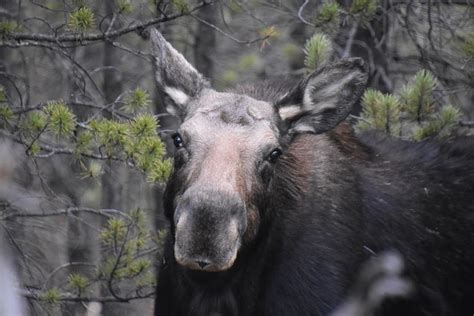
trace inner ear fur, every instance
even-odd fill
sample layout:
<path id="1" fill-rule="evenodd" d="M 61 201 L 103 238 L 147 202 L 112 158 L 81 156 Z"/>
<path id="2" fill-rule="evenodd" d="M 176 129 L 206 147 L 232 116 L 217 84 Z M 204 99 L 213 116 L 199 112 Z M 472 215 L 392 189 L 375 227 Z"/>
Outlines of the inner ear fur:
<path id="1" fill-rule="evenodd" d="M 287 128 L 287 132 L 291 134 L 298 133 L 312 133 L 317 134 L 325 132 L 333 128 L 346 118 L 352 109 L 354 104 L 359 100 L 366 86 L 368 77 L 362 59 L 358 58 L 344 59 L 316 70 L 303 80 L 293 89 L 276 102 L 275 106 L 282 121 Z"/>
<path id="2" fill-rule="evenodd" d="M 211 87 L 209 82 L 186 60 L 184 56 L 180 53 L 167 41 L 164 38 L 159 31 L 153 28 L 151 31 L 151 36 L 153 63 L 155 72 L 155 78 L 158 86 L 164 93 L 167 97 L 165 99 L 167 111 L 176 116 L 183 118 L 186 113 L 186 107 L 190 100 L 198 95 L 205 88 Z"/>

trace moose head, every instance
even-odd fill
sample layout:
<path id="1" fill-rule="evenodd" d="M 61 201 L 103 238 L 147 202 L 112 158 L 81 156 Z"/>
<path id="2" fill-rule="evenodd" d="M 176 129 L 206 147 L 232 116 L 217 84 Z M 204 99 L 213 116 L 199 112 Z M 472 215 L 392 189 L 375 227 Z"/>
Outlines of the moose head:
<path id="1" fill-rule="evenodd" d="M 174 246 L 174 257 L 179 264 L 189 269 L 210 272 L 223 271 L 231 268 L 242 249 L 253 242 L 258 236 L 260 223 L 268 210 L 275 174 L 282 171 L 278 169 L 280 156 L 285 156 L 288 146 L 298 135 L 307 133 L 318 134 L 328 131 L 345 119 L 361 95 L 366 84 L 367 77 L 360 59 L 346 59 L 320 68 L 294 86 L 266 87 L 272 91 L 272 98 L 258 98 L 256 93 L 244 93 L 245 89 L 223 92 L 215 91 L 206 79 L 178 52 L 168 43 L 158 31 L 152 30 L 151 38 L 156 80 L 159 87 L 165 94 L 167 111 L 178 118 L 181 124 L 172 137 L 175 147 L 174 169 L 165 191 L 165 213 L 171 223 Z M 246 91 L 260 88 L 249 86 Z"/>

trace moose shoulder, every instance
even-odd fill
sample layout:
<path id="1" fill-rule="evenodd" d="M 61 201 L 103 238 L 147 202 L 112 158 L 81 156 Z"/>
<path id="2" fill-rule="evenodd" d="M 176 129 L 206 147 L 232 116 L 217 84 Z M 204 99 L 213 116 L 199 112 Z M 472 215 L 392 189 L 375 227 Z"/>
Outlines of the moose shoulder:
<path id="1" fill-rule="evenodd" d="M 349 126 L 342 123 L 364 90 L 367 78 L 361 61 L 357 59 L 344 60 L 324 67 L 296 84 L 282 81 L 237 87 L 234 91 L 218 92 L 154 29 L 151 36 L 157 83 L 166 96 L 168 111 L 182 121 L 173 138 L 176 149 L 173 172 L 165 190 L 165 214 L 170 223 L 170 231 L 158 277 L 155 315 L 328 315 L 340 305 L 354 282 L 360 265 L 372 256 L 389 249 L 397 250 L 406 260 L 407 274 L 416 286 L 415 304 L 408 309 L 416 315 L 471 315 L 474 310 L 474 142 L 464 138 L 449 144 L 426 142 L 417 144 L 382 138 L 372 134 L 354 136 Z"/>

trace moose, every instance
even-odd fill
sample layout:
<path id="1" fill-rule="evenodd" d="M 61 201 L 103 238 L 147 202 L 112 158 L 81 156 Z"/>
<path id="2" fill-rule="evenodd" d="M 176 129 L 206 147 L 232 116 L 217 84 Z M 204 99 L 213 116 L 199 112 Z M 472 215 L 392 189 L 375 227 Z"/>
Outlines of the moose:
<path id="1" fill-rule="evenodd" d="M 413 295 L 405 301 L 398 299 L 389 300 L 373 312 L 379 315 L 472 315 L 474 311 L 474 141 L 466 137 L 444 142 L 430 140 L 417 143 L 389 138 L 373 132 L 356 134 L 345 120 L 365 89 L 368 76 L 361 60 L 356 58 L 342 60 L 323 66 L 298 82 L 287 79 L 270 80 L 255 84 L 243 84 L 223 93 L 212 89 L 209 82 L 155 30 L 151 31 L 152 57 L 158 89 L 163 92 L 167 111 L 180 120 L 180 126 L 171 137 L 175 147 L 174 167 L 164 193 L 164 211 L 169 224 L 169 232 L 158 274 L 155 315 L 330 315 L 343 303 L 356 281 L 360 266 L 369 259 L 389 250 L 398 252 L 404 259 L 406 267 L 404 274 L 414 284 Z"/>

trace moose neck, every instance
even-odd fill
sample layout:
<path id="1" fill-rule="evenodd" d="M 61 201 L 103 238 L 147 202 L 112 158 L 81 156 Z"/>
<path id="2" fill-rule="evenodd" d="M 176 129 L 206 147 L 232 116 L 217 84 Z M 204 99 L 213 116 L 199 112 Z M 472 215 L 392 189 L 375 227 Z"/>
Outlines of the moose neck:
<path id="1" fill-rule="evenodd" d="M 265 262 L 269 262 L 269 258 L 281 242 L 275 239 L 275 234 L 269 232 L 274 228 L 270 222 L 263 226 L 267 228 L 260 231 L 252 242 L 244 245 L 240 250 L 234 265 L 228 270 L 220 272 L 204 272 L 187 269 L 180 267 L 177 269 L 183 269 L 182 280 L 188 290 L 188 298 L 183 298 L 190 301 L 190 312 L 193 314 L 204 314 L 208 315 L 218 313 L 224 315 L 241 315 L 254 314 L 258 300 L 262 299 L 262 295 L 260 286 L 266 282 L 261 280 L 266 277 L 268 267 L 265 266 Z M 270 234 L 274 236 L 273 238 L 269 238 Z M 272 212 L 269 208 L 268 213 Z"/>

